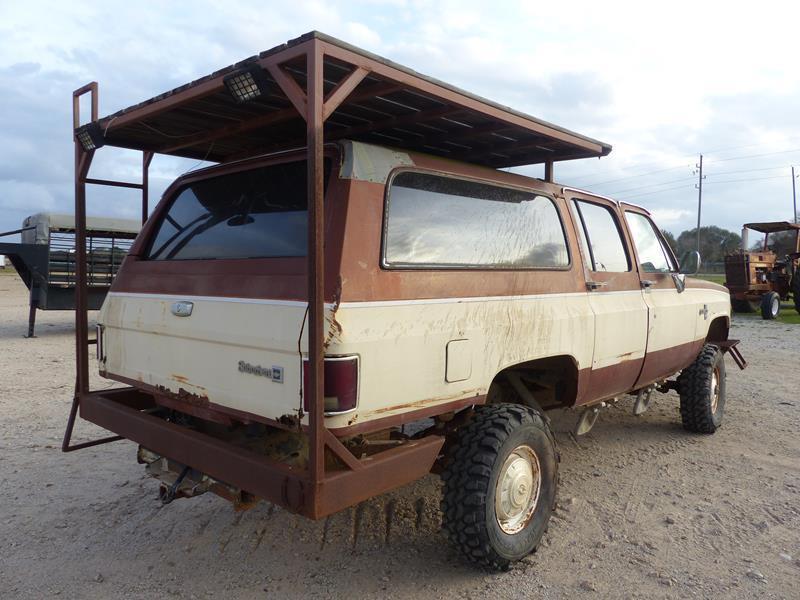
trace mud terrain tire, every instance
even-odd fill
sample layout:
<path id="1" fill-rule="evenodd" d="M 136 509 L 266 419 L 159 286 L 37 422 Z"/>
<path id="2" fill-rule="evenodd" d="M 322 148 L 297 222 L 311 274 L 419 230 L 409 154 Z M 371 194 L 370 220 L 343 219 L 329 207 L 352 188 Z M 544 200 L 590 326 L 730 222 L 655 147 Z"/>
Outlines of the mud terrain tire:
<path id="1" fill-rule="evenodd" d="M 443 476 L 444 487 L 441 505 L 444 530 L 455 547 L 472 562 L 496 570 L 507 570 L 512 562 L 519 560 L 535 550 L 547 529 L 551 514 L 555 507 L 558 476 L 558 456 L 553 435 L 542 414 L 532 408 L 513 404 L 496 404 L 477 407 L 470 421 L 458 429 L 448 448 Z"/>
<path id="2" fill-rule="evenodd" d="M 683 426 L 689 431 L 699 433 L 712 434 L 721 426 L 725 404 L 725 365 L 723 352 L 716 345 L 706 344 L 693 363 L 682 371 L 678 379 L 680 398 L 680 410 Z"/>

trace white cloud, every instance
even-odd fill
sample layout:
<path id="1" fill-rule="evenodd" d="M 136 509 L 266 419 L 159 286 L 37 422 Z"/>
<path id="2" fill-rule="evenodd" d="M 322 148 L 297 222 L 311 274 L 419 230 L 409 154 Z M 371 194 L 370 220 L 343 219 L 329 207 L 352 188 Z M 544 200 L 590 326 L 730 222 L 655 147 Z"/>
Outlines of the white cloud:
<path id="1" fill-rule="evenodd" d="M 692 212 L 688 210 L 669 208 L 654 208 L 651 212 L 653 219 L 663 228 L 669 228 L 686 218 L 692 216 Z"/>
<path id="2" fill-rule="evenodd" d="M 367 26 L 361 23 L 355 22 L 348 22 L 345 26 L 347 36 L 346 41 L 353 44 L 374 52 L 378 50 L 381 44 L 381 38 L 379 34 L 371 29 Z"/>
<path id="3" fill-rule="evenodd" d="M 800 19 L 800 3 L 785 4 L 777 11 L 720 2 L 679 1 L 657 5 L 628 0 L 611 4 L 587 0 L 565 3 L 459 0 L 306 0 L 293 3 L 197 0 L 188 11 L 184 4 L 93 3 L 82 0 L 72 3 L 0 3 L 0 115 L 0 194 L 7 206 L 71 210 L 70 92 L 90 79 L 100 81 L 102 115 L 114 112 L 315 28 L 476 93 L 613 144 L 613 155 L 600 161 L 578 161 L 557 166 L 556 177 L 607 193 L 639 187 L 625 195 L 657 212 L 661 226 L 677 230 L 693 227 L 696 196 L 690 171 L 699 151 L 707 154 L 709 180 L 702 220 L 736 230 L 744 220 L 787 217 L 791 209 L 789 177 L 756 180 L 756 169 L 800 164 L 800 152 L 723 162 L 727 158 L 800 148 L 800 117 L 797 113 L 800 73 L 796 67 L 795 28 Z M 136 178 L 136 157 L 110 158 L 97 164 L 105 176 Z M 189 166 L 180 161 L 157 158 L 153 180 L 160 186 Z M 20 215 L 10 210 L 0 216 L 0 229 L 13 229 Z M 664 182 L 684 178 L 687 186 L 670 191 L 679 184 Z M 749 182 L 725 183 L 723 179 L 752 178 Z M 738 176 L 713 174 L 724 171 L 743 172 Z"/>

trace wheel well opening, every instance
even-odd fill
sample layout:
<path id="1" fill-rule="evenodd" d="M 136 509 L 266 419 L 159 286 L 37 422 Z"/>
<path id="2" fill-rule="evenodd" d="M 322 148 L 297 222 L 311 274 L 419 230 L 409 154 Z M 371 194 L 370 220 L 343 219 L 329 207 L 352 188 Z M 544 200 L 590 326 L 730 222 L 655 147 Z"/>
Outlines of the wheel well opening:
<path id="1" fill-rule="evenodd" d="M 507 367 L 495 375 L 487 395 L 487 404 L 494 404 L 502 402 L 509 402 L 523 404 L 544 410 L 573 406 L 576 399 L 578 384 L 578 370 L 576 362 L 572 356 L 563 355 L 529 361 Z"/>
<path id="2" fill-rule="evenodd" d="M 713 342 L 720 342 L 728 340 L 729 326 L 727 317 L 719 317 L 714 319 L 710 325 L 706 339 L 706 343 Z"/>

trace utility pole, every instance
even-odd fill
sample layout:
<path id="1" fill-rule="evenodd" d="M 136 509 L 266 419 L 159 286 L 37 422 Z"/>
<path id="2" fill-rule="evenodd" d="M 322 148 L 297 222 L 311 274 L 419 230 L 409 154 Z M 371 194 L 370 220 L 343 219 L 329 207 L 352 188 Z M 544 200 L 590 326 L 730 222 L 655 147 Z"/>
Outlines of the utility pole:
<path id="1" fill-rule="evenodd" d="M 703 171 L 703 156 L 701 153 L 699 157 L 699 162 L 696 166 L 699 178 L 695 187 L 698 189 L 698 200 L 697 223 L 696 235 L 697 239 L 696 243 L 698 254 L 700 251 L 700 229 L 701 217 L 702 195 L 702 183 L 704 178 Z"/>
<path id="2" fill-rule="evenodd" d="M 793 221 L 795 224 L 798 222 L 797 209 L 796 196 L 796 192 L 795 179 L 796 179 L 794 166 L 791 167 L 792 179 L 793 201 Z"/>

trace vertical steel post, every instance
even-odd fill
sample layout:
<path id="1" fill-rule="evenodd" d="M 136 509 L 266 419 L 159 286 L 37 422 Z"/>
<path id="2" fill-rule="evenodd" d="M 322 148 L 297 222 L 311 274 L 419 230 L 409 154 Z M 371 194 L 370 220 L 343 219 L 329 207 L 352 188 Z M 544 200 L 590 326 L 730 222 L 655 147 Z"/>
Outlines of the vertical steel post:
<path id="1" fill-rule="evenodd" d="M 149 212 L 149 168 L 154 155 L 154 153 L 150 151 L 144 151 L 143 154 L 142 189 L 142 222 L 143 226 L 147 220 Z"/>
<path id="2" fill-rule="evenodd" d="M 94 152 L 85 152 L 76 139 L 75 146 L 75 248 L 76 266 L 75 311 L 76 361 L 76 395 L 88 392 L 89 387 L 88 364 L 88 321 L 86 247 L 86 202 L 85 198 L 86 186 L 85 179 Z"/>
<path id="3" fill-rule="evenodd" d="M 544 178 L 546 182 L 550 183 L 554 183 L 554 161 L 550 160 L 545 161 L 544 174 Z"/>
<path id="4" fill-rule="evenodd" d="M 698 191 L 698 203 L 697 224 L 696 237 L 697 251 L 700 252 L 700 231 L 701 215 L 702 193 L 703 169 L 703 156 L 701 153 L 700 155 L 698 167 L 699 171 L 699 179 L 697 187 Z"/>
<path id="5" fill-rule="evenodd" d="M 324 258 L 323 155 L 323 61 L 322 50 L 317 40 L 313 40 L 307 55 L 307 84 L 306 97 L 308 208 L 308 272 L 309 316 L 308 343 L 310 378 L 309 417 L 310 452 L 309 460 L 310 474 L 316 502 L 316 490 L 324 475 L 324 425 L 323 421 L 324 399 L 323 343 L 324 309 Z"/>
<path id="6" fill-rule="evenodd" d="M 76 282 L 75 294 L 76 376 L 75 390 L 76 398 L 89 391 L 88 360 L 88 318 L 86 254 L 86 179 L 92 160 L 94 151 L 85 151 L 73 133 L 75 149 L 75 232 Z M 76 129 L 80 124 L 80 96 L 90 92 L 91 110 L 91 121 L 96 122 L 98 118 L 98 86 L 95 81 L 73 92 L 73 125 Z"/>

